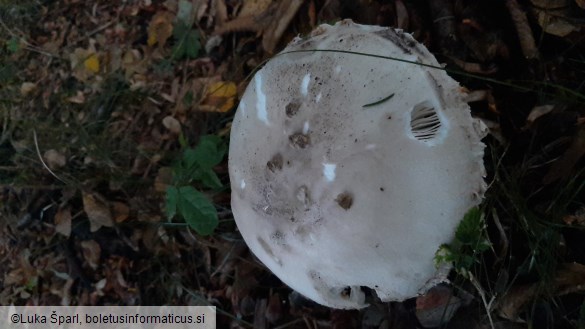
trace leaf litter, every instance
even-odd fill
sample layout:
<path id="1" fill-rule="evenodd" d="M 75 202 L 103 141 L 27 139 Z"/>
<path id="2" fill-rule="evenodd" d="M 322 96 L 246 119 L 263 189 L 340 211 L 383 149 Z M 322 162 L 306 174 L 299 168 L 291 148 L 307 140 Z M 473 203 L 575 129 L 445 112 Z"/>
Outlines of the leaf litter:
<path id="1" fill-rule="evenodd" d="M 363 24 L 384 24 L 407 29 L 428 46 L 448 67 L 527 87 L 521 92 L 463 74 L 456 77 L 474 95 L 473 114 L 490 123 L 489 147 L 495 151 L 487 179 L 500 196 L 488 196 L 485 221 L 493 248 L 468 262 L 486 296 L 495 298 L 495 310 L 507 321 L 536 322 L 536 307 L 547 306 L 559 327 L 583 323 L 582 310 L 583 218 L 583 104 L 568 91 L 583 94 L 584 68 L 582 30 L 583 2 L 566 0 L 551 2 L 534 1 L 497 3 L 487 1 L 446 3 L 439 17 L 422 2 L 406 1 L 225 1 L 158 1 L 86 3 L 60 0 L 28 8 L 29 16 L 7 17 L 6 12 L 24 13 L 27 3 L 9 1 L 0 5 L 0 54 L 7 65 L 1 69 L 0 204 L 4 220 L 0 222 L 0 304 L 74 305 L 211 303 L 218 306 L 220 327 L 238 328 L 411 328 L 421 324 L 416 314 L 432 314 L 432 321 L 455 328 L 486 327 L 477 290 L 462 278 L 446 296 L 465 302 L 446 324 L 439 306 L 416 302 L 382 304 L 371 296 L 371 306 L 361 312 L 328 310 L 302 298 L 273 277 L 247 250 L 231 219 L 225 150 L 219 140 L 229 133 L 230 120 L 251 71 L 298 34 L 305 35 L 318 24 L 350 17 Z M 66 178 L 67 186 L 50 175 L 38 161 L 39 154 L 57 176 Z M 30 133 L 33 128 L 38 132 L 38 155 Z M 458 321 L 473 312 L 473 319 L 462 325 Z M 557 262 L 545 267 L 553 259 L 544 250 L 552 251 Z M 548 279 L 552 290 L 540 289 Z"/>

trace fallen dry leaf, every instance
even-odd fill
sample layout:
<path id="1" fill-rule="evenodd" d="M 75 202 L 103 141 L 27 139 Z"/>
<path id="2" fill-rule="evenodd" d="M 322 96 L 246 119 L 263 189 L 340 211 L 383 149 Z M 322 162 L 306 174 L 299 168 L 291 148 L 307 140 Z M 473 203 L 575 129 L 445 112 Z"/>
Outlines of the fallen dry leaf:
<path id="1" fill-rule="evenodd" d="M 140 51 L 136 49 L 130 49 L 123 54 L 122 59 L 121 65 L 125 72 L 125 77 L 128 79 L 132 78 L 136 78 L 136 74 L 144 74 L 148 69 L 148 63 L 145 59 L 144 60 Z"/>
<path id="2" fill-rule="evenodd" d="M 158 174 L 155 178 L 154 186 L 155 190 L 156 191 L 160 193 L 166 192 L 167 187 L 171 184 L 172 184 L 173 175 L 173 171 L 171 167 L 162 167 L 158 170 Z"/>
<path id="3" fill-rule="evenodd" d="M 544 9 L 533 7 L 532 9 L 538 21 L 538 23 L 546 33 L 562 37 L 569 35 L 570 33 L 579 31 L 582 27 L 574 24 L 571 22 L 570 11 L 567 7 L 556 9 Z"/>
<path id="4" fill-rule="evenodd" d="M 50 149 L 45 152 L 43 156 L 47 165 L 50 169 L 55 170 L 64 167 L 66 164 L 66 157 L 61 153 L 56 150 L 52 149 Z"/>
<path id="5" fill-rule="evenodd" d="M 67 102 L 68 101 L 75 104 L 84 104 L 86 100 L 85 97 L 84 93 L 81 91 L 77 91 L 76 95 L 71 97 L 67 98 Z"/>
<path id="6" fill-rule="evenodd" d="M 95 52 L 89 49 L 77 48 L 69 56 L 72 71 L 72 75 L 76 78 L 81 81 L 86 81 L 92 76 L 99 71 L 99 60 Z"/>
<path id="7" fill-rule="evenodd" d="M 128 219 L 130 213 L 130 209 L 128 205 L 122 202 L 117 201 L 112 203 L 112 212 L 114 219 L 115 223 L 119 223 L 123 222 Z"/>
<path id="8" fill-rule="evenodd" d="M 90 267 L 95 270 L 98 266 L 100 262 L 101 252 L 101 247 L 96 241 L 92 240 L 85 240 L 81 242 L 82 252 L 85 260 Z"/>
<path id="9" fill-rule="evenodd" d="M 439 285 L 432 288 L 425 294 L 416 298 L 416 316 L 423 327 L 427 328 L 438 327 L 448 322 L 462 304 L 461 299 L 453 295 L 453 292 L 451 288 L 443 285 Z"/>
<path id="10" fill-rule="evenodd" d="M 84 192 L 82 196 L 84 209 L 87 215 L 90 222 L 90 231 L 94 232 L 103 226 L 108 227 L 112 227 L 114 223 L 110 209 L 105 200 L 101 197 L 97 196 L 97 194 Z"/>
<path id="11" fill-rule="evenodd" d="M 233 108 L 235 104 L 237 93 L 237 88 L 235 83 L 231 82 L 217 82 L 210 84 L 206 89 L 200 108 L 201 111 L 212 112 L 226 112 Z"/>
<path id="12" fill-rule="evenodd" d="M 55 227 L 55 231 L 65 236 L 69 237 L 71 232 L 71 223 L 72 217 L 71 213 L 71 209 L 68 205 L 67 207 L 63 207 L 59 208 L 56 214 L 54 219 Z"/>
<path id="13" fill-rule="evenodd" d="M 264 49 L 269 53 L 273 53 L 284 32 L 304 2 L 303 0 L 292 0 L 290 1 L 273 2 L 262 11 L 254 13 L 253 15 L 242 15 L 216 28 L 214 34 L 219 35 L 239 31 L 253 31 L 262 36 L 262 44 Z"/>
<path id="14" fill-rule="evenodd" d="M 174 17 L 172 13 L 166 11 L 162 11 L 155 14 L 152 19 L 148 27 L 148 37 L 147 42 L 148 46 L 152 46 L 158 44 L 159 47 L 163 47 L 168 39 L 172 35 L 173 27 L 172 22 Z"/>
<path id="15" fill-rule="evenodd" d="M 577 210 L 574 214 L 563 217 L 563 222 L 568 225 L 572 225 L 585 226 L 585 207 L 581 207 L 581 208 Z"/>
<path id="16" fill-rule="evenodd" d="M 283 317 L 283 312 L 284 312 L 280 295 L 277 293 L 275 293 L 270 296 L 265 313 L 265 316 L 269 323 L 274 324 Z"/>
<path id="17" fill-rule="evenodd" d="M 163 126 L 173 133 L 177 135 L 179 135 L 180 134 L 182 130 L 180 122 L 175 118 L 171 116 L 166 116 L 162 121 Z"/>
<path id="18" fill-rule="evenodd" d="M 541 106 L 537 106 L 533 107 L 526 120 L 527 121 L 527 125 L 531 125 L 539 118 L 549 113 L 553 110 L 555 106 L 553 105 L 539 105 Z"/>
<path id="19" fill-rule="evenodd" d="M 541 283 L 532 284 L 514 287 L 499 301 L 498 312 L 501 317 L 514 321 L 519 321 L 519 315 L 525 305 L 530 301 L 542 294 L 547 292 L 539 288 Z M 554 295 L 559 296 L 572 293 L 585 291 L 585 265 L 574 263 L 568 263 L 563 265 L 556 273 L 554 279 L 554 285 L 551 291 Z"/>
<path id="20" fill-rule="evenodd" d="M 238 17 L 254 16 L 267 10 L 270 5 L 273 1 L 271 0 L 248 0 L 244 2 L 242 7 L 238 15 Z"/>
<path id="21" fill-rule="evenodd" d="M 23 82 L 20 88 L 21 95 L 25 96 L 29 94 L 35 90 L 36 89 L 36 85 L 35 83 L 27 82 Z"/>
<path id="22" fill-rule="evenodd" d="M 92 54 L 84 61 L 84 65 L 87 70 L 93 73 L 98 73 L 100 69 L 100 64 L 98 56 L 96 54 Z"/>
<path id="23" fill-rule="evenodd" d="M 402 0 L 397 0 L 396 2 L 395 0 L 396 20 L 396 27 L 400 29 L 408 30 L 409 26 L 409 16 L 408 11 L 405 5 Z"/>

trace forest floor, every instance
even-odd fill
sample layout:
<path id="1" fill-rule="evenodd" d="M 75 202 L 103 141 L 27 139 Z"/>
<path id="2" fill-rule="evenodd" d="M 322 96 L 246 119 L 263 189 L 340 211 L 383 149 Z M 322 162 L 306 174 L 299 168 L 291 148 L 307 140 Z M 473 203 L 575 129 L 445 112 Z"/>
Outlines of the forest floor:
<path id="1" fill-rule="evenodd" d="M 363 0 L 178 0 L 156 1 L 0 0 L 0 305 L 217 305 L 218 328 L 411 328 L 435 326 L 446 328 L 585 328 L 585 2 L 581 0 L 483 0 L 479 1 Z M 334 310 L 310 302 L 283 284 L 251 254 L 239 234 L 231 213 L 227 153 L 231 121 L 252 72 L 298 35 L 306 35 L 321 23 L 332 23 L 349 18 L 358 23 L 402 28 L 428 47 L 469 94 L 472 113 L 490 126 L 485 157 L 489 188 L 479 213 L 477 239 L 485 239 L 489 247 L 479 251 L 471 247 L 457 251 L 451 284 L 438 287 L 425 296 L 401 302 L 383 303 L 372 298 L 371 305 L 359 311 Z M 443 312 L 447 304 L 456 312 Z"/>

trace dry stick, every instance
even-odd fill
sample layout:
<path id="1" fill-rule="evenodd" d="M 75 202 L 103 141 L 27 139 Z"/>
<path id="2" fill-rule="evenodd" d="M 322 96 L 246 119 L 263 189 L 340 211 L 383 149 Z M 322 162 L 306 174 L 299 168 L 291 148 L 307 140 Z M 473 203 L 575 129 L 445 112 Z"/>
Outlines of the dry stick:
<path id="1" fill-rule="evenodd" d="M 494 300 L 495 302 L 495 297 L 492 297 L 490 301 L 488 302 L 486 298 L 485 292 L 481 285 L 475 277 L 471 272 L 467 272 L 469 279 L 469 280 L 478 292 L 480 296 L 485 309 L 486 309 L 487 316 L 490 323 L 490 328 L 495 329 L 494 323 L 491 315 L 491 311 Z"/>
<path id="2" fill-rule="evenodd" d="M 521 48 L 525 58 L 530 59 L 536 59 L 540 56 L 530 27 L 528 21 L 526 14 L 520 7 L 520 6 L 516 0 L 507 0 L 506 5 L 516 29 L 518 36 Z"/>

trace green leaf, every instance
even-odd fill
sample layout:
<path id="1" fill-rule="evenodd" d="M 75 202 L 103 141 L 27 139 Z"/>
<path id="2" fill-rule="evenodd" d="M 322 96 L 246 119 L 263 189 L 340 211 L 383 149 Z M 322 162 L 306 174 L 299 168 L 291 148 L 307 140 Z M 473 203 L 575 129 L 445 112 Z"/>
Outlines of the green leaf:
<path id="1" fill-rule="evenodd" d="M 219 189 L 223 187 L 223 185 L 217 175 L 213 170 L 209 169 L 203 169 L 197 172 L 197 177 L 193 177 L 207 187 L 213 189 Z"/>
<path id="2" fill-rule="evenodd" d="M 179 188 L 179 196 L 178 209 L 180 213 L 184 218 L 187 224 L 195 231 L 202 235 L 208 235 L 212 234 L 218 224 L 218 220 L 217 211 L 211 202 L 200 192 L 190 186 L 184 186 Z"/>
<path id="3" fill-rule="evenodd" d="M 165 208 L 167 217 L 169 220 L 173 218 L 176 214 L 177 209 L 177 205 L 179 198 L 179 192 L 177 188 L 173 186 L 168 186 L 166 192 L 166 203 Z"/>
<path id="4" fill-rule="evenodd" d="M 187 33 L 190 29 L 190 27 L 186 22 L 178 21 L 175 25 L 174 23 L 173 31 L 172 33 L 177 42 L 179 42 L 185 37 Z"/>
<path id="5" fill-rule="evenodd" d="M 7 50 L 12 53 L 16 53 L 19 49 L 20 51 L 20 40 L 16 37 L 12 37 L 7 43 Z"/>
<path id="6" fill-rule="evenodd" d="M 192 58 L 197 58 L 198 55 L 201 48 L 199 33 L 197 30 L 191 28 L 190 24 L 188 24 L 182 21 L 178 21 L 175 25 L 173 29 L 173 35 L 175 39 L 175 43 L 171 57 L 174 60 L 179 60 L 185 57 Z"/>
<path id="7" fill-rule="evenodd" d="M 183 154 L 182 163 L 185 170 L 189 170 L 194 168 L 199 165 L 198 164 L 198 158 L 197 160 L 198 155 L 194 148 L 188 148 L 184 150 Z"/>
<path id="8" fill-rule="evenodd" d="M 199 32 L 196 30 L 191 29 L 187 34 L 185 40 L 185 55 L 189 58 L 194 59 L 198 57 L 201 47 L 201 45 L 199 39 Z"/>
<path id="9" fill-rule="evenodd" d="M 189 149 L 185 150 L 183 158 L 185 168 L 192 169 L 195 165 L 203 169 L 210 169 L 221 162 L 225 156 L 226 148 L 220 137 L 213 135 L 206 135 L 201 137 L 198 145 L 193 149 Z"/>
<path id="10" fill-rule="evenodd" d="M 187 140 L 184 134 L 183 135 L 182 131 L 178 138 L 179 143 L 182 149 L 183 148 L 187 148 L 188 144 Z"/>
<path id="11" fill-rule="evenodd" d="M 480 210 L 476 206 L 468 211 L 465 215 L 463 219 L 458 226 L 455 235 L 456 239 L 460 241 L 463 245 L 471 245 L 475 246 L 480 239 L 482 239 L 483 223 L 482 215 Z"/>
<path id="12" fill-rule="evenodd" d="M 171 58 L 174 60 L 182 59 L 184 57 L 185 53 L 185 48 L 183 44 L 182 43 L 178 43 L 173 46 L 173 48 Z"/>

